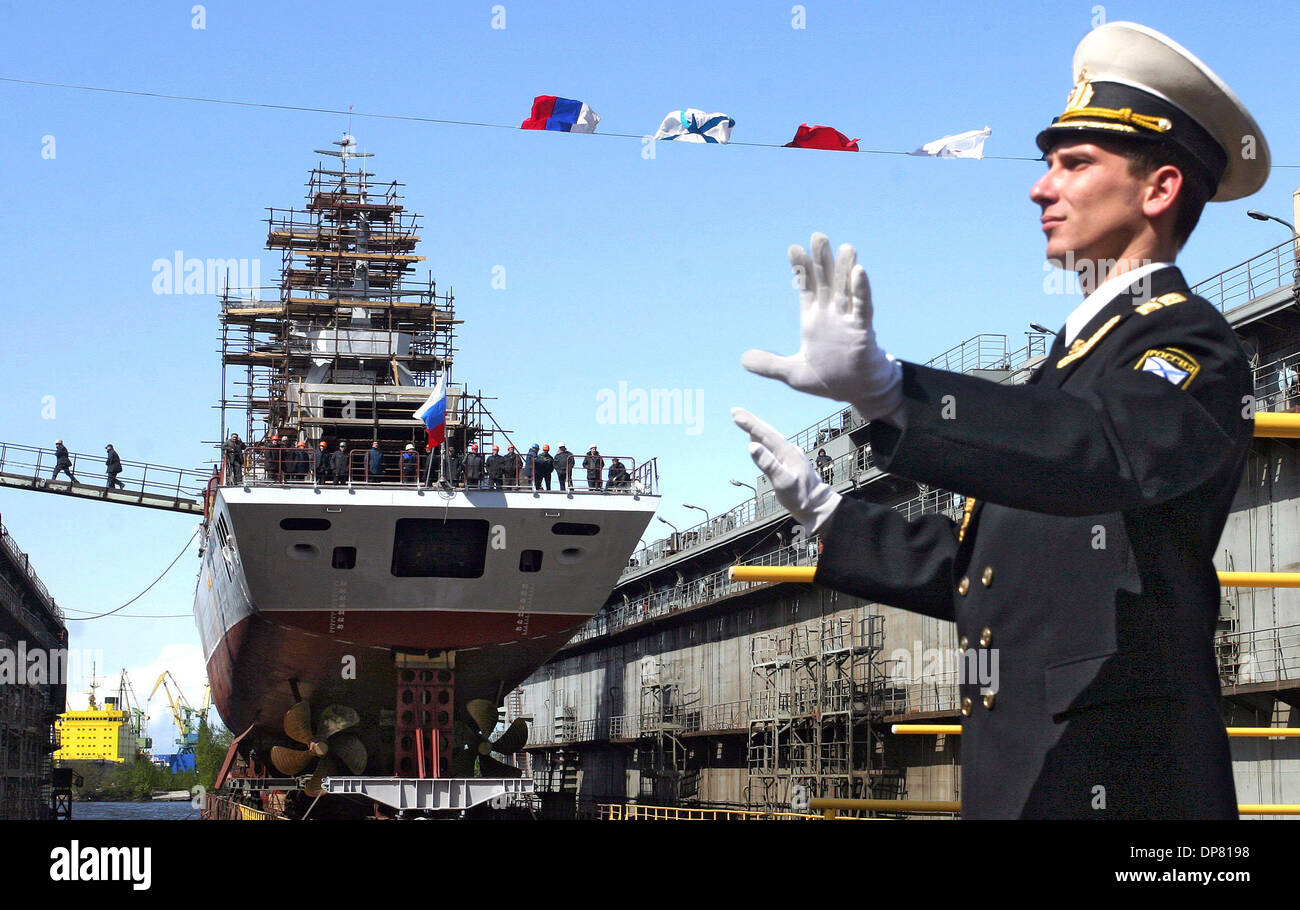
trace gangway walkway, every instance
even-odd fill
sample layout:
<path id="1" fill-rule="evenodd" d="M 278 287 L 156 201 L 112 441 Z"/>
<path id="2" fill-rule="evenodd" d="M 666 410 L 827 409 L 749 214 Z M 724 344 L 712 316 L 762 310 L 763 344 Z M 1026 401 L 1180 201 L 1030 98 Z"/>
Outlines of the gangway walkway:
<path id="1" fill-rule="evenodd" d="M 62 472 L 57 480 L 51 478 L 58 460 L 53 450 L 0 442 L 0 486 L 45 492 L 128 505 L 200 515 L 204 512 L 203 497 L 211 476 L 199 470 L 170 467 L 122 460 L 123 471 L 117 478 L 125 489 L 108 489 L 108 479 L 104 469 L 105 456 L 71 452 L 72 472 L 78 479 L 75 484 Z"/>

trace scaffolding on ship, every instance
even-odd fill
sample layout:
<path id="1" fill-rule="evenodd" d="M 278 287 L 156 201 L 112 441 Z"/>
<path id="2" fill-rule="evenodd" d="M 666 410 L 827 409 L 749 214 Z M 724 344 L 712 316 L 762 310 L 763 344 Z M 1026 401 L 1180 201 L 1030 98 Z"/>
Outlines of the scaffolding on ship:
<path id="1" fill-rule="evenodd" d="M 339 160 L 337 165 L 319 164 L 309 172 L 303 208 L 268 208 L 266 249 L 281 253 L 280 281 L 276 289 L 226 287 L 221 291 L 222 439 L 237 431 L 248 444 L 263 444 L 274 436 L 334 448 L 341 442 L 354 450 L 378 442 L 386 454 L 397 453 L 409 442 L 424 450 L 423 425 L 411 415 L 423 403 L 436 376 L 447 379 L 447 440 L 463 452 L 469 443 L 502 432 L 485 409 L 481 393 L 472 394 L 451 384 L 457 324 L 454 291 L 441 292 L 430 272 L 421 280 L 413 272 L 424 257 L 413 252 L 420 239 L 421 216 L 406 209 L 399 181 L 375 182 L 373 173 L 349 162 L 370 157 L 345 133 L 335 150 L 316 150 Z"/>

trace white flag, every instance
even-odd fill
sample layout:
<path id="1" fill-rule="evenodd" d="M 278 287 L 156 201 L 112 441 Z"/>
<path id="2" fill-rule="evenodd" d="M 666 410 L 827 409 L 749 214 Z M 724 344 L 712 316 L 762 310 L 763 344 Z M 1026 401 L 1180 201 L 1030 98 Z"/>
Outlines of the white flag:
<path id="1" fill-rule="evenodd" d="M 944 137 L 930 142 L 910 154 L 918 156 L 927 156 L 947 158 L 969 158 L 982 159 L 985 140 L 991 136 L 991 128 L 987 127 L 981 130 L 972 130 Z"/>
<path id="2" fill-rule="evenodd" d="M 722 113 L 707 113 L 698 109 L 684 109 L 667 114 L 653 138 L 660 140 L 674 140 L 704 143 L 729 143 L 731 129 L 735 126 L 735 120 Z"/>

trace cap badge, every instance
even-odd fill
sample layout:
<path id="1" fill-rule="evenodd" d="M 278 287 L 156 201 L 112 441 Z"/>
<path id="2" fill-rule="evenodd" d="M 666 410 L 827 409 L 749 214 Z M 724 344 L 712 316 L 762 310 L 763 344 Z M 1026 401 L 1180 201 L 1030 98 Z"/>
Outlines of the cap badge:
<path id="1" fill-rule="evenodd" d="M 1080 70 L 1078 79 L 1067 97 L 1066 113 L 1086 107 L 1093 97 L 1094 91 L 1086 68 Z"/>

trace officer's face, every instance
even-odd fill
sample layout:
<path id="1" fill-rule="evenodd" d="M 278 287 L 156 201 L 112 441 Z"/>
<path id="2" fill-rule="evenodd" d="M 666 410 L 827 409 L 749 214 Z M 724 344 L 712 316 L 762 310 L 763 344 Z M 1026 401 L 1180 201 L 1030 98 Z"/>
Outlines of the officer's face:
<path id="1" fill-rule="evenodd" d="M 1046 156 L 1048 170 L 1031 188 L 1030 197 L 1042 210 L 1042 227 L 1047 239 L 1046 258 L 1063 268 L 1079 270 L 1083 265 L 1122 258 L 1136 239 L 1149 227 L 1142 208 L 1145 179 L 1130 175 L 1128 159 L 1093 143 L 1065 141 L 1055 146 Z"/>

